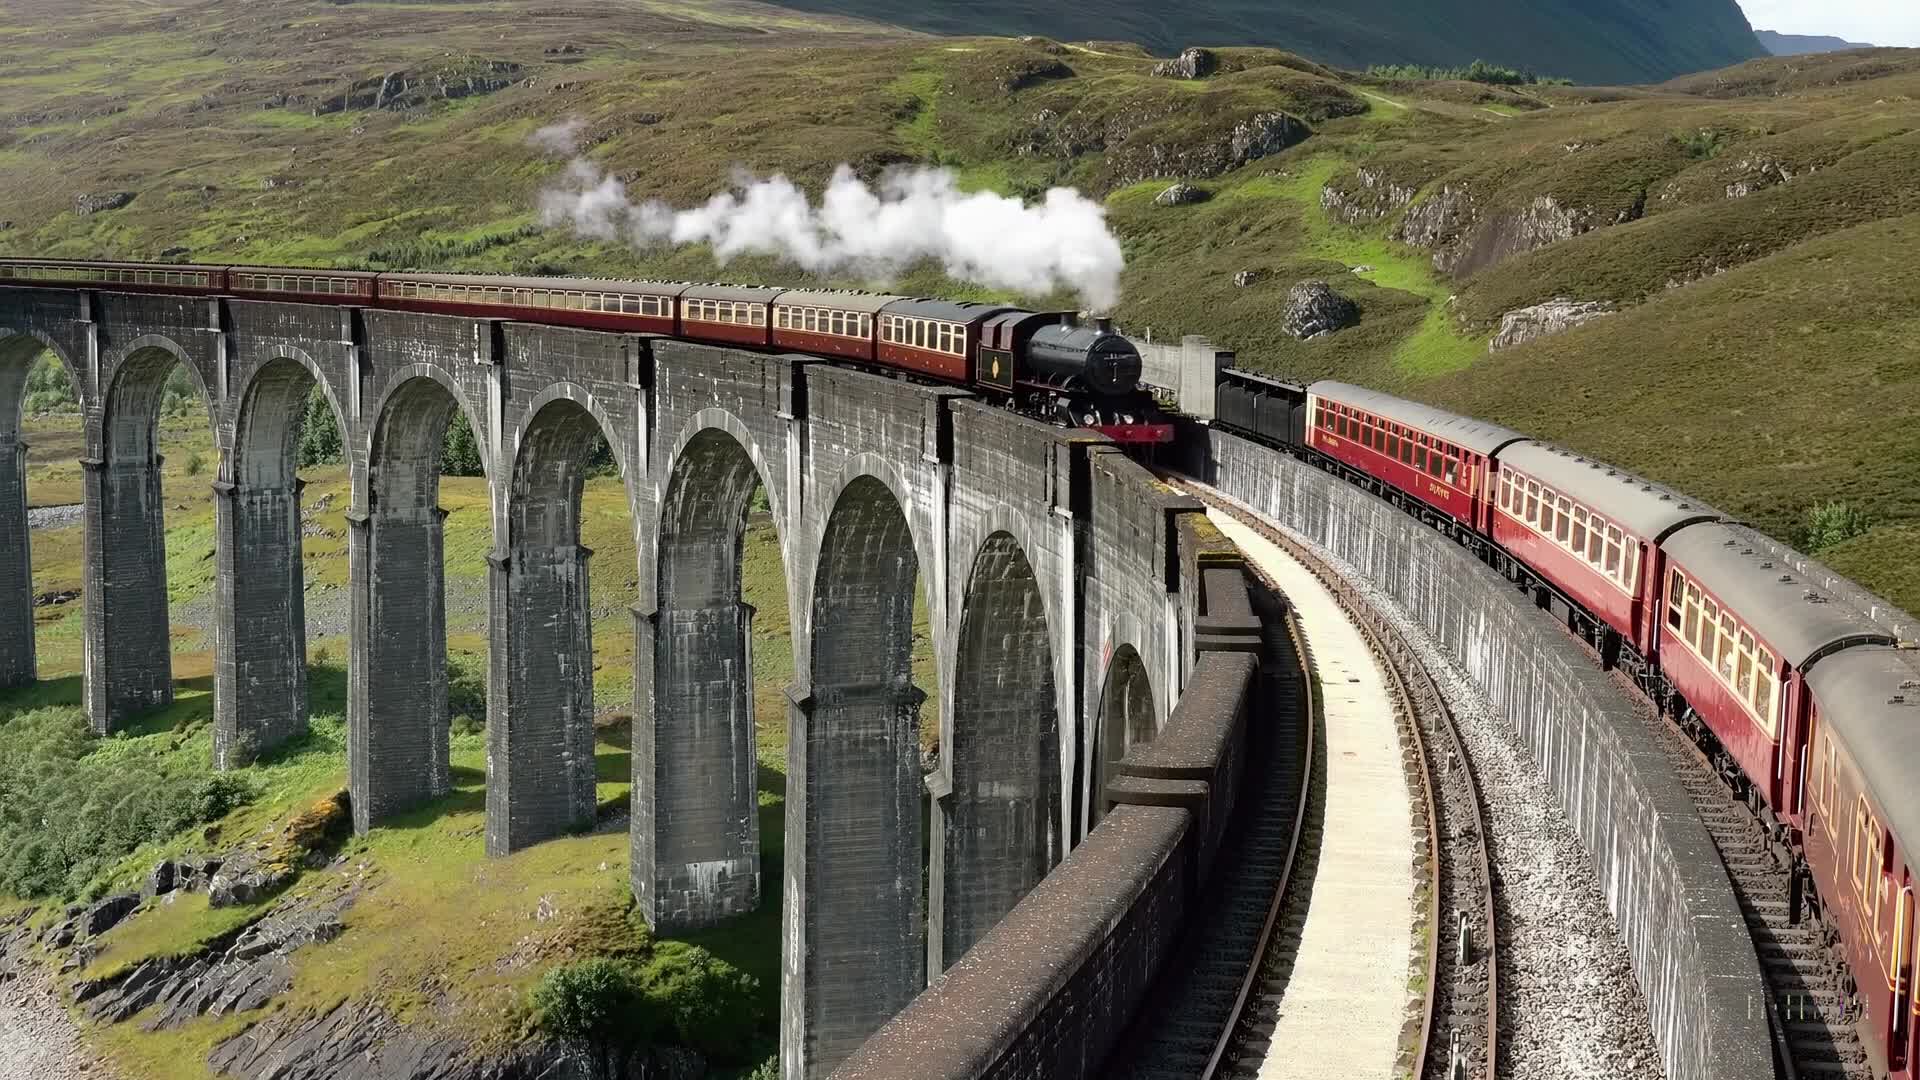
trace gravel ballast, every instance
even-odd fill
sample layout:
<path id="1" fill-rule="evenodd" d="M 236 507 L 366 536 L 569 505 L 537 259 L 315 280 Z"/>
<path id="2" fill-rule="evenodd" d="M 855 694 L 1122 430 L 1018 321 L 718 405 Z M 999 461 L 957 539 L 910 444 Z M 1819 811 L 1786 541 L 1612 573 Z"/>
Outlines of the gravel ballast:
<path id="1" fill-rule="evenodd" d="M 1453 710 L 1478 780 L 1491 837 L 1499 934 L 1500 1076 L 1507 1080 L 1660 1080 L 1664 1074 L 1650 1026 L 1648 1008 L 1584 847 L 1538 770 L 1517 743 L 1517 733 L 1478 687 L 1405 609 L 1338 558 L 1289 530 L 1329 564 L 1415 648 Z"/>

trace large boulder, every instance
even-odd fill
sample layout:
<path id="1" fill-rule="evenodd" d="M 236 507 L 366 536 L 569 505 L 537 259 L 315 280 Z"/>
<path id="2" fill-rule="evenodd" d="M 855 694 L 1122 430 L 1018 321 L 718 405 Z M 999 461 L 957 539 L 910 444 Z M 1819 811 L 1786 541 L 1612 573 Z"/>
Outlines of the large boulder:
<path id="1" fill-rule="evenodd" d="M 1190 46 L 1174 58 L 1155 65 L 1151 72 L 1152 76 L 1188 80 L 1203 79 L 1218 69 L 1218 57 L 1209 50 Z"/>
<path id="2" fill-rule="evenodd" d="M 84 216 L 119 209 L 132 202 L 136 194 L 129 192 L 84 193 L 74 197 L 75 212 Z"/>
<path id="3" fill-rule="evenodd" d="M 106 897 L 89 906 L 79 919 L 82 936 L 90 937 L 105 933 L 121 922 L 139 906 L 142 898 L 137 894 L 127 893 Z"/>
<path id="4" fill-rule="evenodd" d="M 1282 327 L 1299 340 L 1309 340 L 1356 325 L 1360 319 L 1360 308 L 1353 300 L 1335 290 L 1326 281 L 1306 281 L 1296 285 L 1290 290 Z"/>
<path id="5" fill-rule="evenodd" d="M 1490 344 L 1490 352 L 1496 352 L 1543 337 L 1563 332 L 1615 312 L 1615 305 L 1607 301 L 1576 301 L 1566 298 L 1556 298 L 1547 302 L 1509 312 L 1503 316 L 1501 325 Z"/>
<path id="6" fill-rule="evenodd" d="M 1155 206 L 1166 207 L 1175 207 L 1189 205 L 1205 201 L 1206 193 L 1200 189 L 1186 183 L 1176 183 L 1161 192 L 1154 200 Z"/>
<path id="7" fill-rule="evenodd" d="M 251 904 L 276 893 L 293 879 L 299 869 L 291 863 L 273 859 L 257 851 L 248 850 L 229 857 L 211 878 L 207 889 L 209 906 L 216 908 Z"/>

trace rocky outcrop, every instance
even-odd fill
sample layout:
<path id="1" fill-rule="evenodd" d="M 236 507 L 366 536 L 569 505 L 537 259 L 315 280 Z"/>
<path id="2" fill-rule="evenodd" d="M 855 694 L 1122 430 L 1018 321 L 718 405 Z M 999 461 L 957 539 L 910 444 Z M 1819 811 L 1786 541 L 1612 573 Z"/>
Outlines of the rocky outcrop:
<path id="1" fill-rule="evenodd" d="M 1154 200 L 1154 205 L 1162 207 L 1176 207 L 1194 204 L 1204 201 L 1207 196 L 1203 190 L 1184 183 L 1177 183 L 1162 191 Z"/>
<path id="2" fill-rule="evenodd" d="M 1742 160 L 1735 165 L 1736 178 L 1726 185 L 1725 192 L 1729 199 L 1742 198 L 1764 189 L 1788 183 L 1794 179 L 1795 175 L 1784 162 L 1770 155 L 1762 154 Z"/>
<path id="3" fill-rule="evenodd" d="M 1501 325 L 1490 343 L 1490 352 L 1496 352 L 1543 337 L 1561 333 L 1615 312 L 1617 307 L 1609 301 L 1576 301 L 1565 298 L 1557 298 L 1545 303 L 1509 312 L 1503 316 Z"/>
<path id="4" fill-rule="evenodd" d="M 237 906 L 254 903 L 279 891 L 298 874 L 299 867 L 271 858 L 269 853 L 250 850 L 233 855 L 211 878 L 207 887 L 209 905 L 214 908 Z"/>
<path id="5" fill-rule="evenodd" d="M 313 103 L 299 96 L 283 95 L 269 101 L 269 106 L 309 107 L 314 115 L 325 115 L 348 111 L 406 110 L 437 102 L 493 93 L 513 85 L 520 77 L 521 65 L 512 61 L 491 60 L 452 65 L 439 70 L 422 72 L 398 70 L 350 84 L 346 91 Z"/>
<path id="6" fill-rule="evenodd" d="M 1056 57 L 1018 57 L 996 71 L 996 80 L 1003 91 L 1011 93 L 1045 82 L 1070 78 L 1076 74 L 1072 68 Z"/>
<path id="7" fill-rule="evenodd" d="M 1240 270 L 1235 274 L 1233 280 L 1236 287 L 1245 288 L 1252 286 L 1265 277 L 1265 271 L 1250 269 Z"/>
<path id="8" fill-rule="evenodd" d="M 1229 140 L 1230 163 L 1220 171 L 1230 171 L 1256 160 L 1281 152 L 1303 141 L 1311 135 L 1311 130 L 1302 122 L 1287 114 L 1274 112 L 1259 114 L 1235 125 Z"/>
<path id="9" fill-rule="evenodd" d="M 217 1074 L 237 1079 L 269 1076 L 279 1080 L 597 1080 L 584 1060 L 553 1044 L 539 1041 L 520 1045 L 500 1055 L 477 1055 L 464 1040 L 421 1025 L 403 1023 L 385 1010 L 365 1002 L 351 1001 L 322 1014 L 276 1014 L 213 1049 L 207 1063 Z"/>
<path id="10" fill-rule="evenodd" d="M 1573 238 L 1595 228 L 1595 216 L 1592 210 L 1564 207 L 1551 195 L 1541 195 L 1519 210 L 1485 215 L 1464 245 L 1453 253 L 1447 271 L 1463 277 L 1506 260 Z"/>
<path id="11" fill-rule="evenodd" d="M 77 213 L 84 216 L 115 210 L 127 206 L 136 196 L 134 192 L 114 192 L 88 193 L 75 196 L 74 206 Z"/>
<path id="12" fill-rule="evenodd" d="M 1219 67 L 1218 56 L 1205 48 L 1190 47 L 1185 49 L 1175 58 L 1158 63 L 1151 69 L 1151 74 L 1156 77 L 1192 80 L 1204 78 L 1214 73 Z"/>
<path id="13" fill-rule="evenodd" d="M 1475 219 L 1476 210 L 1473 196 L 1467 189 L 1449 184 L 1409 208 L 1395 234 L 1395 238 L 1409 245 L 1433 251 L 1433 264 L 1441 273 L 1450 273 L 1458 260 L 1461 243 Z"/>
<path id="14" fill-rule="evenodd" d="M 1360 308 L 1352 299 L 1336 291 L 1326 281 L 1305 281 L 1296 285 L 1290 290 L 1282 327 L 1297 339 L 1310 340 L 1356 325 L 1360 319 Z"/>
<path id="15" fill-rule="evenodd" d="M 1356 170 L 1351 185 L 1338 178 L 1324 186 L 1321 195 L 1321 206 L 1328 216 L 1350 225 L 1370 224 L 1382 220 L 1411 203 L 1418 191 L 1411 185 L 1396 183 L 1381 170 L 1363 167 Z"/>
<path id="16" fill-rule="evenodd" d="M 1080 132 L 1072 118 L 1044 115 L 1035 119 L 1050 121 L 1052 128 L 1041 144 L 1029 143 L 1023 153 L 1042 147 L 1065 160 L 1081 154 L 1106 151 L 1103 181 L 1114 188 L 1162 177 L 1211 178 L 1280 152 L 1309 138 L 1313 131 L 1305 123 L 1285 113 L 1267 112 L 1244 117 L 1229 124 L 1225 119 L 1203 130 L 1184 129 L 1176 136 L 1155 137 L 1165 126 L 1153 128 L 1154 135 L 1109 123 L 1106 130 Z"/>
<path id="17" fill-rule="evenodd" d="M 73 989 L 73 1002 L 95 1021 L 120 1023 L 149 1007 L 159 1006 L 143 1025 L 149 1031 L 175 1027 L 203 1015 L 228 1015 L 258 1010 L 292 987 L 293 971 L 290 955 L 303 946 L 335 940 L 344 930 L 342 918 L 359 894 L 356 885 L 330 892 L 331 899 L 304 899 L 279 905 L 260 918 L 213 941 L 194 955 L 155 957 L 106 978 L 79 982 Z"/>

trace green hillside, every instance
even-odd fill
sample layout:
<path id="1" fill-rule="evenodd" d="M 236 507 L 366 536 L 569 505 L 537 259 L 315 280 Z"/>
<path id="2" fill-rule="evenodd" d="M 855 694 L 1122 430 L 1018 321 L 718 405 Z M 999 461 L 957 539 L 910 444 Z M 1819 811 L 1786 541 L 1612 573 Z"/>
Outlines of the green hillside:
<path id="1" fill-rule="evenodd" d="M 1832 545 L 1817 553 L 1911 609 L 1920 609 L 1911 542 L 1920 529 L 1920 291 L 1908 253 L 1920 225 L 1920 51 L 1878 50 L 1750 62 L 1645 88 L 1601 90 L 1359 78 L 1273 49 L 1221 49 L 1217 74 L 1193 81 L 1157 77 L 1137 46 L 914 37 L 866 23 L 728 0 L 582 1 L 565 9 L 493 0 L 343 5 L 270 0 L 244 6 L 155 2 L 140 10 L 35 0 L 0 32 L 12 64 L 0 71 L 0 250 L 92 257 L 157 257 L 360 266 L 800 281 L 807 276 L 766 257 L 717 266 L 705 248 L 633 250 L 538 226 L 535 203 L 564 167 L 527 143 L 540 126 L 578 118 L 590 161 L 640 197 L 698 206 L 739 168 L 784 172 L 815 191 L 841 162 L 870 177 L 897 163 L 941 164 L 970 186 L 1029 197 L 1066 183 L 1102 199 L 1128 259 L 1118 317 L 1136 332 L 1209 334 L 1251 366 L 1306 377 L 1342 375 L 1517 425 L 1678 484 L 1791 541 Z M 1362 308 L 1360 326 L 1304 343 L 1279 328 L 1288 288 L 1305 278 L 1331 279 Z M 1509 312 L 1556 298 L 1617 304 L 1621 311 L 1575 331 L 1490 355 L 1488 343 Z M 1852 539 L 1809 527 L 1810 514 L 1838 499 L 1869 527 Z M 923 265 L 892 285 L 923 293 L 990 296 Z M 1197 185 L 1206 201 L 1168 209 L 1153 198 L 1176 179 Z M 369 92 L 397 72 L 412 91 L 376 106 Z M 130 194 L 122 208 L 86 213 L 78 195 Z M 1252 152 L 1245 132 L 1264 123 L 1286 139 Z"/>
<path id="2" fill-rule="evenodd" d="M 1377 64 L 1464 65 L 1479 58 L 1594 83 L 1644 83 L 1766 55 L 1734 0 L 1361 0 L 1337 5 L 1301 0 L 1202 0 L 1174 5 L 1147 0 L 962 0 L 938 4 L 902 3 L 897 0 L 780 0 L 789 8 L 869 19 L 945 35 L 1045 35 L 1064 39 L 1134 41 L 1165 55 L 1190 45 L 1241 44 L 1286 48 L 1327 64 L 1358 70 Z"/>

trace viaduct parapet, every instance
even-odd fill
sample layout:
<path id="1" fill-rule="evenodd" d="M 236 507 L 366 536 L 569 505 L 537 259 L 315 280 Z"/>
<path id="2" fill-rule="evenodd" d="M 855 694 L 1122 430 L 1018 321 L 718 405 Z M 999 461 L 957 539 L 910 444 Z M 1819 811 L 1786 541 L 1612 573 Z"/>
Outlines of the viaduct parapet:
<path id="1" fill-rule="evenodd" d="M 490 493 L 487 850 L 500 856 L 591 822 L 594 811 L 591 554 L 579 541 L 582 473 L 596 436 L 607 439 L 625 485 L 637 545 L 631 886 L 647 918 L 662 931 L 712 925 L 762 902 L 750 640 L 754 611 L 740 599 L 741 544 L 755 487 L 764 487 L 785 565 L 796 668 L 789 698 L 783 1041 L 787 1077 L 824 1076 L 992 928 L 1099 822 L 1114 764 L 1164 726 L 1194 665 L 1195 569 L 1179 547 L 1180 523 L 1199 512 L 1097 436 L 1033 423 L 964 394 L 814 361 L 627 335 L 366 309 L 53 289 L 0 292 L 0 685 L 32 681 L 35 671 L 20 396 L 28 364 L 44 347 L 66 364 L 85 418 L 85 708 L 96 731 L 107 734 L 173 697 L 157 423 L 163 383 L 178 365 L 202 388 L 216 444 L 215 757 L 222 768 L 242 767 L 306 727 L 299 419 L 315 385 L 339 418 L 350 471 L 349 784 L 361 831 L 450 790 L 439 450 L 451 419 L 464 415 L 479 441 Z M 938 685 L 915 687 L 910 666 L 917 581 L 923 583 Z M 922 768 L 921 702 L 936 693 L 941 704 L 937 763 Z"/>

